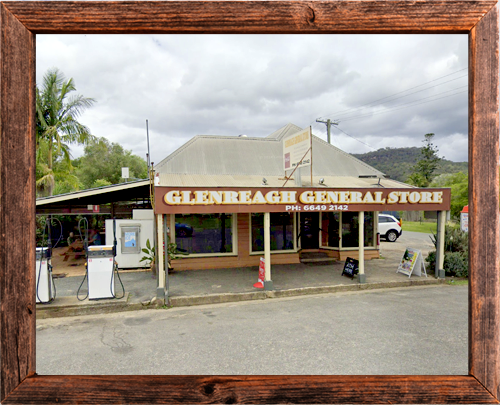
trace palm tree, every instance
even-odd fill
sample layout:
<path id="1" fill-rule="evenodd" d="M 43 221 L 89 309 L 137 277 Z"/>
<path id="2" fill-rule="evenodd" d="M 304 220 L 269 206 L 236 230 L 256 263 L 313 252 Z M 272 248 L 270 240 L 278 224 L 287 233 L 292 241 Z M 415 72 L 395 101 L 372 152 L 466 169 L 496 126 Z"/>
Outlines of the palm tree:
<path id="1" fill-rule="evenodd" d="M 37 136 L 36 148 L 37 156 L 37 188 L 45 195 L 52 195 L 55 185 L 56 174 L 54 170 L 54 162 L 59 159 L 65 161 L 67 170 L 71 171 L 71 156 L 69 147 L 71 143 L 85 145 L 95 138 L 87 127 L 79 123 L 77 119 L 83 111 L 92 106 L 96 100 L 90 98 L 86 98 L 80 95 L 69 95 L 76 90 L 73 79 L 66 80 L 64 74 L 54 67 L 45 73 L 41 89 L 37 87 L 36 98 L 37 124 L 36 122 Z"/>

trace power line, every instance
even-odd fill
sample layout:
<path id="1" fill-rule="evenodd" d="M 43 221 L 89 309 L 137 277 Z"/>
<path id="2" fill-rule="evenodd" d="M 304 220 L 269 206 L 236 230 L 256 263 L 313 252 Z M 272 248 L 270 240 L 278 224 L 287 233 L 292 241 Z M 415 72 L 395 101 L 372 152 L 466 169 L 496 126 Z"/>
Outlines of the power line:
<path id="1" fill-rule="evenodd" d="M 370 145 L 358 139 L 344 131 L 339 127 L 335 127 L 346 135 L 359 142 L 365 145 L 374 150 L 378 150 L 376 149 Z"/>
<path id="2" fill-rule="evenodd" d="M 417 100 L 383 111 L 373 113 L 351 116 L 348 117 L 341 122 L 345 122 L 357 118 L 362 118 L 375 115 L 387 113 L 410 107 L 419 105 L 439 100 L 445 98 L 464 93 L 465 91 L 454 93 L 447 96 L 437 98 L 427 101 L 421 101 L 425 100 L 463 88 L 468 86 L 462 86 L 460 87 Z M 416 86 L 407 89 L 382 98 L 378 99 L 355 108 L 344 110 L 337 113 L 338 114 L 351 111 L 353 112 L 365 106 L 370 105 L 383 100 L 388 99 L 411 90 L 415 89 L 467 70 L 469 68 L 465 68 L 458 71 L 440 77 Z M 454 81 L 467 76 L 466 74 L 436 85 L 428 87 L 406 95 L 392 99 L 392 101 L 414 94 L 437 87 L 444 84 Z M 346 135 L 376 151 L 375 148 L 347 133 L 338 127 L 338 122 L 336 122 L 337 128 Z M 323 120 L 318 119 L 315 121 L 327 124 L 327 135 L 328 143 L 330 143 L 330 127 L 328 124 L 329 120 L 331 126 L 331 119 Z M 319 129 L 319 128 L 313 121 L 309 124 Z M 333 115 L 334 113 L 327 115 Z"/>
<path id="3" fill-rule="evenodd" d="M 409 91 L 426 85 L 458 73 L 468 69 L 469 68 L 465 68 L 460 70 L 424 83 L 407 89 L 375 100 L 364 104 L 360 106 L 328 114 L 322 116 L 329 116 L 336 115 L 355 110 L 359 109 L 363 107 L 371 105 L 378 102 Z M 468 75 L 464 75 L 453 79 L 419 91 L 422 91 L 436 87 L 441 85 L 467 76 Z M 415 94 L 415 92 L 410 94 Z M 407 95 L 400 97 L 401 98 Z"/>
<path id="4" fill-rule="evenodd" d="M 349 117 L 340 122 L 346 122 L 354 119 L 368 117 L 381 114 L 388 113 L 402 109 L 419 105 L 424 104 L 435 101 L 445 98 L 464 93 L 468 91 L 461 91 L 449 95 L 437 98 L 427 101 L 421 101 L 431 98 L 436 97 L 436 95 L 417 100 L 394 108 L 383 111 L 366 114 L 357 116 Z M 444 94 L 448 92 L 439 93 L 439 94 Z M 459 88 L 467 87 L 468 86 L 463 86 Z M 453 91 L 458 89 L 449 90 Z"/>
<path id="5" fill-rule="evenodd" d="M 459 76 L 461 77 L 454 79 L 441 83 L 438 85 L 423 89 L 419 90 L 415 92 L 410 93 L 406 95 L 394 98 L 391 100 L 389 101 L 394 101 L 408 96 L 422 92 L 438 86 L 442 84 L 448 83 L 452 81 L 456 80 L 463 77 L 467 77 L 467 75 L 463 76 Z M 435 95 L 436 96 L 437 95 L 444 94 L 453 90 L 447 90 L 449 91 L 442 92 Z M 459 88 L 466 87 L 468 85 L 464 86 L 459 87 Z M 339 117 L 337 114 L 337 119 L 339 119 Z M 362 107 L 360 107 L 356 109 L 360 109 Z M 342 114 L 339 116 L 342 117 Z M 434 96 L 430 96 L 428 97 L 432 97 Z M 373 108 L 375 106 L 374 104 Z M 355 111 L 354 109 L 353 113 Z M 385 97 L 388 98 L 390 97 Z"/>
<path id="6" fill-rule="evenodd" d="M 343 130 L 338 126 L 336 126 L 336 128 L 346 135 L 366 146 L 370 148 L 375 151 L 377 149 L 366 143 L 360 140 L 349 134 Z M 422 104 L 429 103 L 427 102 L 435 101 L 440 99 L 449 97 L 456 94 L 454 94 L 442 97 L 435 100 L 428 101 L 421 103 L 420 103 L 416 105 Z M 390 111 L 386 111 L 382 112 L 373 114 L 372 115 L 382 114 L 383 113 L 392 112 Z M 411 106 L 405 106 L 407 107 L 396 108 L 398 109 L 407 108 Z M 464 93 L 467 91 L 462 91 L 464 92 L 455 93 L 458 94 Z"/>
<path id="7" fill-rule="evenodd" d="M 371 117 L 375 115 L 383 114 L 392 112 L 400 110 L 406 108 L 428 103 L 449 97 L 464 93 L 466 93 L 466 91 L 457 92 L 449 95 L 433 99 L 434 100 L 422 101 L 425 100 L 438 96 L 438 95 L 447 93 L 469 86 L 462 86 L 457 88 L 431 96 L 417 100 L 401 105 L 400 106 L 382 111 L 359 115 L 348 117 L 340 122 L 346 122 L 355 119 L 360 118 Z M 347 135 L 360 142 L 364 144 L 364 143 L 356 138 L 348 134 L 338 127 L 338 123 L 336 123 L 338 129 Z M 320 130 L 322 129 L 314 123 L 309 124 Z M 365 144 L 367 146 L 372 147 L 369 145 Z M 322 121 L 317 121 L 318 122 L 324 122 Z"/>

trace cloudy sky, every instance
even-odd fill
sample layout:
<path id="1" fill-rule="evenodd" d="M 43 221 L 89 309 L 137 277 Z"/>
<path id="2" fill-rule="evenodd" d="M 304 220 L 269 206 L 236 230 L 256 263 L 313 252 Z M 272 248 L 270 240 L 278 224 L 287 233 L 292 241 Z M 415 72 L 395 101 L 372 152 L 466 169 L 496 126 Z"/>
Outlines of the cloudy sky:
<path id="1" fill-rule="evenodd" d="M 422 146 L 423 135 L 433 131 L 441 156 L 454 161 L 467 161 L 467 84 L 468 64 L 467 35 L 143 35 L 37 35 L 37 83 L 41 83 L 47 69 L 55 67 L 74 80 L 79 94 L 96 99 L 96 104 L 81 116 L 80 121 L 88 126 L 94 135 L 105 137 L 144 158 L 147 152 L 146 119 L 149 123 L 151 159 L 156 164 L 196 134 L 266 136 L 289 122 L 302 127 L 312 126 L 314 134 L 326 140 L 326 125 L 316 122 L 317 118 L 338 121 L 338 126 L 332 126 L 332 143 L 349 153 L 363 153 L 386 147 Z M 75 158 L 82 153 L 83 148 L 71 147 Z"/>

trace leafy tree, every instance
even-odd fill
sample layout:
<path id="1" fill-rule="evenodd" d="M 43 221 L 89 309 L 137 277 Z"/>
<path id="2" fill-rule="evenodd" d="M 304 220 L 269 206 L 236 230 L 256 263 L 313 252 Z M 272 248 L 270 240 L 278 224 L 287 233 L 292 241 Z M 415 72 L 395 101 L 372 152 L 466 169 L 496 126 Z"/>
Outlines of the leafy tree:
<path id="1" fill-rule="evenodd" d="M 76 175 L 75 171 L 70 162 L 68 162 L 64 161 L 56 161 L 54 164 L 54 169 L 53 169 L 55 184 L 53 190 L 53 195 L 63 194 L 75 191 L 81 189 L 81 183 Z"/>
<path id="2" fill-rule="evenodd" d="M 89 188 L 100 187 L 106 185 L 117 184 L 123 182 L 121 175 L 121 167 L 128 167 L 131 179 L 147 179 L 147 164 L 145 160 L 127 150 L 117 143 L 111 143 L 105 138 L 101 137 L 94 140 L 87 145 L 84 150 L 84 155 L 74 161 L 78 176 L 84 188 Z"/>
<path id="3" fill-rule="evenodd" d="M 368 164 L 384 173 L 394 180 L 405 182 L 411 173 L 413 167 L 422 156 L 420 147 L 409 147 L 407 148 L 383 148 L 363 154 L 353 154 L 353 156 Z M 467 172 L 468 162 L 453 162 L 442 158 L 434 174 L 436 175 L 446 173 Z"/>
<path id="4" fill-rule="evenodd" d="M 435 178 L 430 185 L 432 187 L 451 187 L 451 215 L 455 218 L 459 218 L 463 207 L 468 204 L 468 175 L 464 173 L 460 172 L 456 173 L 443 174 Z"/>
<path id="5" fill-rule="evenodd" d="M 92 106 L 96 100 L 78 95 L 69 95 L 76 90 L 73 79 L 66 80 L 65 75 L 54 67 L 45 73 L 41 87 L 36 89 L 36 141 L 37 163 L 37 187 L 40 194 L 45 195 L 53 195 L 56 178 L 64 177 L 64 173 L 55 171 L 54 163 L 58 161 L 65 161 L 65 165 L 58 167 L 65 170 L 67 175 L 72 169 L 69 143 L 86 144 L 94 138 L 87 127 L 79 123 L 77 119 L 84 110 Z"/>
<path id="6" fill-rule="evenodd" d="M 435 135 L 434 133 L 429 133 L 424 136 L 424 141 L 425 145 L 421 149 L 422 158 L 412 167 L 412 174 L 407 178 L 409 183 L 419 187 L 428 187 L 432 180 L 439 163 L 443 159 L 438 156 L 438 149 L 432 142 L 432 140 Z"/>
<path id="7" fill-rule="evenodd" d="M 112 183 L 105 179 L 99 179 L 95 180 L 92 186 L 92 188 L 97 188 L 112 185 Z"/>

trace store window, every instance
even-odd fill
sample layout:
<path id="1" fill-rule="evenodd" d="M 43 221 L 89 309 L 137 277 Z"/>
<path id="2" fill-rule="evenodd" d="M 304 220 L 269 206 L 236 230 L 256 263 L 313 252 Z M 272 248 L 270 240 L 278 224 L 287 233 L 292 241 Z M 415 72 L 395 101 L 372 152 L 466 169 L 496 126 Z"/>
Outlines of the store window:
<path id="1" fill-rule="evenodd" d="M 359 247 L 359 233 L 358 229 L 359 223 L 358 224 L 359 216 L 357 212 L 342 212 L 342 248 L 355 247 Z"/>
<path id="2" fill-rule="evenodd" d="M 341 217 L 342 223 L 342 248 L 351 248 L 359 247 L 359 212 L 343 212 Z M 374 247 L 374 212 L 364 212 L 364 247 Z"/>
<path id="3" fill-rule="evenodd" d="M 365 212 L 364 215 L 364 246 L 367 247 L 372 247 L 375 245 L 374 232 L 375 225 L 374 224 L 374 212 Z"/>
<path id="4" fill-rule="evenodd" d="M 293 235 L 293 213 L 270 213 L 270 246 L 271 251 L 294 250 Z M 264 213 L 252 213 L 251 216 L 252 252 L 257 252 L 264 251 Z"/>
<path id="5" fill-rule="evenodd" d="M 175 242 L 179 251 L 191 254 L 233 253 L 233 218 L 231 214 L 175 214 Z"/>

